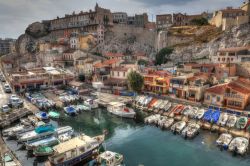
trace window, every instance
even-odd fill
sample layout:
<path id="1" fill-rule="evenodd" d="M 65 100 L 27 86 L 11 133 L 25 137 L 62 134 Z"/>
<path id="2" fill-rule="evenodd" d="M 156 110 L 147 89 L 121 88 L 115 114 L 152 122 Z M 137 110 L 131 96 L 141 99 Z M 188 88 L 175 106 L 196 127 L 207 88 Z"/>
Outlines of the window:
<path id="1" fill-rule="evenodd" d="M 120 74 L 118 70 L 118 78 Z"/>
<path id="2" fill-rule="evenodd" d="M 206 98 L 206 100 L 210 100 L 210 95 L 207 95 Z"/>
<path id="3" fill-rule="evenodd" d="M 220 102 L 220 98 L 221 97 L 217 96 L 217 102 Z"/>

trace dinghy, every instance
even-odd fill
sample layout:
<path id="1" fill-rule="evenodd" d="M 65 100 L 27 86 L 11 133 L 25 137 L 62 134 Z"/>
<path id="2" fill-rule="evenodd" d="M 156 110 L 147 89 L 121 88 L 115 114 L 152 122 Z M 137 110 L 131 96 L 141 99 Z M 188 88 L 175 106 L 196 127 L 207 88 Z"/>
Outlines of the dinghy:
<path id="1" fill-rule="evenodd" d="M 228 122 L 227 120 L 226 126 L 230 128 L 234 127 L 237 121 L 237 119 L 236 115 L 230 115 L 228 118 Z"/>
<path id="2" fill-rule="evenodd" d="M 217 124 L 220 126 L 225 126 L 227 122 L 228 118 L 229 117 L 227 113 L 222 113 L 220 116 L 219 120 Z"/>
<path id="3" fill-rule="evenodd" d="M 54 149 L 48 146 L 40 146 L 36 148 L 35 149 L 33 152 L 34 156 L 39 157 L 52 155 L 54 151 L 52 150 Z"/>
<path id="4" fill-rule="evenodd" d="M 174 119 L 173 118 L 169 118 L 165 121 L 164 125 L 164 129 L 168 129 L 174 122 Z"/>
<path id="5" fill-rule="evenodd" d="M 248 139 L 247 139 L 243 137 L 236 137 L 236 139 L 235 137 L 229 145 L 229 151 L 234 152 L 241 155 L 247 154 L 246 153 L 248 149 L 249 143 Z"/>
<path id="6" fill-rule="evenodd" d="M 179 133 L 180 134 L 182 130 L 183 130 L 186 125 L 186 122 L 182 121 L 180 121 L 176 123 L 171 127 L 171 131 L 174 133 Z"/>
<path id="7" fill-rule="evenodd" d="M 224 148 L 226 150 L 227 150 L 229 145 L 233 138 L 232 135 L 227 133 L 224 133 L 220 135 L 220 136 L 216 141 L 217 146 Z"/>
<path id="8" fill-rule="evenodd" d="M 246 117 L 239 117 L 236 123 L 237 130 L 238 129 L 244 129 L 248 123 L 248 118 Z"/>
<path id="9" fill-rule="evenodd" d="M 200 125 L 195 123 L 189 123 L 191 124 L 187 124 L 189 125 L 183 130 L 181 135 L 184 137 L 190 138 L 190 139 L 197 135 L 199 133 L 200 129 Z"/>

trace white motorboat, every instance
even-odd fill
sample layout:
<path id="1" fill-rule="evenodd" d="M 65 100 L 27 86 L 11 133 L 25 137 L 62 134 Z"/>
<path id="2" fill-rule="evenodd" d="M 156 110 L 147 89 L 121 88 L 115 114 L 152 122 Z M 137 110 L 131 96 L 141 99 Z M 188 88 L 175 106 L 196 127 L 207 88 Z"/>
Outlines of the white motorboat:
<path id="1" fill-rule="evenodd" d="M 179 133 L 180 134 L 182 130 L 183 130 L 186 125 L 186 122 L 182 121 L 180 121 L 176 123 L 171 127 L 171 131 L 174 133 Z"/>
<path id="2" fill-rule="evenodd" d="M 200 125 L 195 123 L 192 123 L 188 124 L 186 128 L 183 130 L 181 135 L 184 137 L 191 138 L 192 138 L 198 134 L 200 130 Z"/>
<path id="3" fill-rule="evenodd" d="M 25 125 L 18 125 L 4 130 L 2 132 L 3 136 L 7 136 L 10 134 L 8 133 L 15 132 L 16 132 L 24 129 L 25 127 Z"/>
<path id="4" fill-rule="evenodd" d="M 229 115 L 226 125 L 226 126 L 231 128 L 234 127 L 237 121 L 237 119 L 236 115 Z"/>
<path id="5" fill-rule="evenodd" d="M 171 102 L 167 102 L 169 103 L 165 106 L 164 111 L 167 112 L 169 111 L 172 105 Z"/>
<path id="6" fill-rule="evenodd" d="M 123 103 L 117 102 L 110 102 L 107 108 L 108 112 L 109 112 L 117 116 L 127 118 L 135 118 L 136 114 L 134 110 L 130 108 L 126 107 L 127 106 Z"/>
<path id="7" fill-rule="evenodd" d="M 98 108 L 98 104 L 94 99 L 90 99 L 90 98 L 86 100 L 85 100 L 83 104 L 91 109 L 95 109 Z"/>
<path id="8" fill-rule="evenodd" d="M 123 163 L 123 155 L 122 155 L 118 153 L 109 151 L 106 151 L 104 152 L 99 155 L 98 154 L 97 161 L 98 165 L 113 166 L 121 166 Z"/>
<path id="9" fill-rule="evenodd" d="M 158 114 L 154 115 L 152 115 L 146 118 L 145 121 L 146 123 L 151 124 L 156 123 L 160 117 L 160 115 Z"/>
<path id="10" fill-rule="evenodd" d="M 229 151 L 234 152 L 241 155 L 247 154 L 245 153 L 248 151 L 249 141 L 247 138 L 241 137 L 237 137 L 233 139 L 229 145 Z"/>
<path id="11" fill-rule="evenodd" d="M 227 113 L 221 113 L 218 123 L 219 126 L 225 126 L 227 122 L 228 118 L 229 117 Z"/>
<path id="12" fill-rule="evenodd" d="M 162 115 L 158 121 L 158 126 L 161 128 L 163 128 L 166 121 L 167 121 L 167 117 L 163 116 Z"/>
<path id="13" fill-rule="evenodd" d="M 190 106 L 186 106 L 183 111 L 183 115 L 188 116 L 188 117 L 193 114 L 193 108 L 189 105 Z"/>
<path id="14" fill-rule="evenodd" d="M 199 120 L 203 118 L 201 117 L 203 117 L 205 113 L 205 109 L 198 109 L 195 116 L 195 119 L 199 119 Z"/>
<path id="15" fill-rule="evenodd" d="M 53 146 L 59 144 L 59 141 L 56 137 L 53 136 L 43 139 L 34 140 L 26 142 L 25 145 L 27 150 L 32 150 L 40 146 Z"/>
<path id="16" fill-rule="evenodd" d="M 174 119 L 173 118 L 169 118 L 165 121 L 164 125 L 164 129 L 168 129 L 174 122 Z"/>
<path id="17" fill-rule="evenodd" d="M 228 149 L 228 147 L 233 138 L 231 134 L 226 133 L 222 133 L 218 139 L 216 141 L 217 146 L 219 146 L 225 149 Z"/>

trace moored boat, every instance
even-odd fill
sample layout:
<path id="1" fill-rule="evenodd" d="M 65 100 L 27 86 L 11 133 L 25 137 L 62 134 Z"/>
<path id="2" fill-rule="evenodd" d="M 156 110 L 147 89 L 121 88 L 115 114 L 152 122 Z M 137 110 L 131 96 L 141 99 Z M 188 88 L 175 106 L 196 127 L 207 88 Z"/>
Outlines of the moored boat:
<path id="1" fill-rule="evenodd" d="M 196 119 L 200 119 L 198 120 L 202 119 L 203 115 L 204 117 L 205 111 L 204 109 L 198 109 L 194 117 Z"/>
<path id="2" fill-rule="evenodd" d="M 52 150 L 54 149 L 48 146 L 40 146 L 36 148 L 35 148 L 33 152 L 34 156 L 39 157 L 52 155 L 54 151 Z"/>
<path id="3" fill-rule="evenodd" d="M 16 131 L 23 130 L 25 127 L 25 125 L 16 125 L 18 126 L 11 127 L 6 129 L 2 131 L 3 136 L 8 136 L 10 132 L 15 132 Z"/>
<path id="4" fill-rule="evenodd" d="M 247 138 L 241 137 L 237 137 L 233 139 L 229 145 L 229 151 L 234 152 L 241 155 L 247 154 L 245 153 L 248 151 L 249 141 Z"/>
<path id="5" fill-rule="evenodd" d="M 225 126 L 227 122 L 228 118 L 228 114 L 226 113 L 221 113 L 219 120 L 217 124 L 221 126 Z"/>
<path id="6" fill-rule="evenodd" d="M 55 111 L 49 111 L 48 116 L 51 118 L 55 119 L 59 119 L 60 117 L 60 113 Z"/>
<path id="7" fill-rule="evenodd" d="M 215 110 L 213 113 L 212 111 L 211 118 L 210 122 L 216 124 L 218 121 L 220 117 L 220 111 L 219 110 Z"/>
<path id="8" fill-rule="evenodd" d="M 199 133 L 200 129 L 200 125 L 196 123 L 192 123 L 188 124 L 186 128 L 183 130 L 181 135 L 186 138 L 186 137 L 188 138 L 192 138 L 194 137 Z"/>
<path id="9" fill-rule="evenodd" d="M 123 103 L 117 102 L 110 102 L 107 108 L 108 112 L 109 112 L 117 116 L 125 118 L 135 118 L 136 113 L 135 112 L 133 109 L 126 107 L 127 106 Z"/>
<path id="10" fill-rule="evenodd" d="M 229 145 L 233 138 L 231 134 L 226 133 L 222 133 L 218 139 L 216 141 L 217 146 L 218 146 L 225 149 L 226 150 L 227 150 Z"/>
<path id="11" fill-rule="evenodd" d="M 104 152 L 99 155 L 98 154 L 97 161 L 98 165 L 105 166 L 103 165 L 108 166 L 121 166 L 121 165 L 123 162 L 123 155 L 122 155 L 118 153 L 109 151 L 106 151 Z"/>
<path id="12" fill-rule="evenodd" d="M 32 150 L 40 146 L 54 146 L 58 144 L 59 144 L 59 140 L 54 136 L 53 136 L 43 139 L 34 140 L 26 142 L 25 145 L 27 150 Z"/>
<path id="13" fill-rule="evenodd" d="M 82 161 L 92 157 L 97 151 L 98 148 L 100 147 L 104 140 L 104 135 L 99 136 L 95 137 L 90 137 L 86 135 L 82 134 L 78 136 L 60 144 L 53 147 L 54 152 L 53 155 L 49 156 L 49 160 L 52 165 L 57 166 L 63 166 L 67 165 L 68 166 L 72 166 Z"/>
<path id="14" fill-rule="evenodd" d="M 98 108 L 98 106 L 97 102 L 95 102 L 95 100 L 90 98 L 84 101 L 84 105 L 88 107 L 89 108 L 91 109 L 89 110 L 94 109 Z"/>
<path id="15" fill-rule="evenodd" d="M 162 116 L 158 119 L 157 124 L 160 128 L 164 128 L 163 127 L 167 119 L 167 117 L 163 116 Z"/>
<path id="16" fill-rule="evenodd" d="M 164 125 L 164 129 L 168 129 L 174 122 L 174 119 L 173 118 L 169 118 L 165 121 Z"/>
<path id="17" fill-rule="evenodd" d="M 229 115 L 228 120 L 226 124 L 226 126 L 230 128 L 234 127 L 237 121 L 237 119 L 236 115 Z"/>
<path id="18" fill-rule="evenodd" d="M 180 121 L 176 123 L 171 127 L 171 131 L 174 133 L 179 133 L 180 134 L 182 130 L 183 130 L 186 125 L 186 122 L 182 121 Z"/>
<path id="19" fill-rule="evenodd" d="M 242 117 L 244 116 L 240 117 L 239 117 L 236 123 L 237 130 L 238 129 L 243 129 L 247 126 L 248 122 L 248 118 L 246 117 Z"/>
<path id="20" fill-rule="evenodd" d="M 36 116 L 38 120 L 44 121 L 48 121 L 49 119 L 49 117 L 47 113 L 45 112 L 38 112 L 34 115 Z"/>
<path id="21" fill-rule="evenodd" d="M 77 111 L 76 110 L 73 106 L 67 106 L 69 107 L 64 107 L 64 112 L 69 115 L 72 116 L 73 116 L 77 115 Z"/>

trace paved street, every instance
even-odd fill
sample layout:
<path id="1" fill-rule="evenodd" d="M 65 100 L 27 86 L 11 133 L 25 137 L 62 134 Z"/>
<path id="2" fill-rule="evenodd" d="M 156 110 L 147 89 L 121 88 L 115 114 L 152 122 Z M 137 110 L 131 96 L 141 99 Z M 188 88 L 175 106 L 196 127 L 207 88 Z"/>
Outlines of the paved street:
<path id="1" fill-rule="evenodd" d="M 5 83 L 3 82 L 1 82 L 0 85 L 0 105 L 1 107 L 6 104 L 7 104 L 9 98 L 11 94 L 9 94 L 5 93 L 3 87 Z"/>

